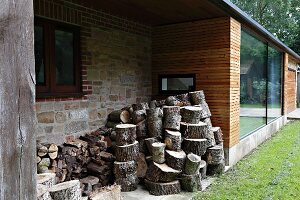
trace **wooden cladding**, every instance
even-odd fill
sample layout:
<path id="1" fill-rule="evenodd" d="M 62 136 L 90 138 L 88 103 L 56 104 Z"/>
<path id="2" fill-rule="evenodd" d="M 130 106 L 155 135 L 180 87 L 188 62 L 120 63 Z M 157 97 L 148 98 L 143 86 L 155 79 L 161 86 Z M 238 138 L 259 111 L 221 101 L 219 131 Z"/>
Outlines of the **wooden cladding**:
<path id="1" fill-rule="evenodd" d="M 229 147 L 239 142 L 239 74 L 240 24 L 234 20 L 228 17 L 212 19 L 155 27 L 153 31 L 153 47 L 152 70 L 153 94 L 155 98 L 159 95 L 159 75 L 170 74 L 190 74 L 192 73 L 196 75 L 196 90 L 204 90 L 209 105 L 212 113 L 212 121 L 214 126 L 220 126 L 224 134 L 224 143 L 225 147 Z"/>
<path id="2" fill-rule="evenodd" d="M 292 70 L 291 70 L 297 63 L 297 62 L 293 60 L 291 56 L 287 54 L 285 54 L 284 69 L 284 114 L 287 114 L 293 111 L 297 108 L 296 103 L 296 78 L 297 74 L 296 71 Z"/>

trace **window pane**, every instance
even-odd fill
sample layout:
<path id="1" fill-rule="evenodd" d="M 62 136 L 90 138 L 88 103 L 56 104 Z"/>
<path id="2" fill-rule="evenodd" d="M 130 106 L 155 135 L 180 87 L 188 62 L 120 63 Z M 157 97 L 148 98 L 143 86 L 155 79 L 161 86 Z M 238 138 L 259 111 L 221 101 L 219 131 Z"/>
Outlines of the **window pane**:
<path id="1" fill-rule="evenodd" d="M 194 78 L 192 77 L 180 77 L 180 74 L 179 77 L 167 77 L 161 78 L 161 90 L 164 91 L 189 91 L 193 90 L 194 86 Z"/>
<path id="2" fill-rule="evenodd" d="M 240 114 L 240 135 L 241 137 L 245 136 L 256 129 L 266 124 L 266 79 L 267 45 L 244 31 L 242 31 L 241 42 L 241 56 L 240 79 L 240 107 L 241 105 Z"/>
<path id="3" fill-rule="evenodd" d="M 75 84 L 74 75 L 74 51 L 73 42 L 74 38 L 73 37 L 73 33 L 60 30 L 55 30 L 55 49 L 56 71 L 56 84 L 59 85 L 73 85 Z"/>
<path id="4" fill-rule="evenodd" d="M 275 49 L 269 46 L 268 51 L 268 102 L 268 106 L 267 104 L 268 110 L 268 122 L 272 120 L 281 116 L 281 76 L 282 60 L 282 56 L 281 52 L 280 52 Z"/>
<path id="5" fill-rule="evenodd" d="M 43 31 L 43 27 L 39 26 L 35 26 L 34 29 L 34 37 L 35 41 L 34 45 L 35 57 L 35 63 L 36 79 L 37 85 L 45 85 L 45 73 L 44 54 L 44 48 Z"/>

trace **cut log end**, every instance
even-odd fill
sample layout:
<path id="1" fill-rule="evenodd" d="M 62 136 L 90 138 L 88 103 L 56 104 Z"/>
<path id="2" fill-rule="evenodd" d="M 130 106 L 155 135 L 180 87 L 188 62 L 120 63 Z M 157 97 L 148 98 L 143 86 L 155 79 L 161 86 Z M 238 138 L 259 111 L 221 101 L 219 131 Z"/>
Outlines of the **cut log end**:
<path id="1" fill-rule="evenodd" d="M 152 158 L 154 162 L 160 163 L 160 164 L 165 162 L 165 150 L 166 144 L 158 142 L 154 142 L 156 143 L 152 143 Z"/>
<path id="2" fill-rule="evenodd" d="M 185 165 L 185 170 L 184 170 L 186 174 L 191 175 L 198 173 L 200 169 L 201 159 L 201 157 L 196 155 L 192 153 L 191 153 L 187 155 L 187 157 Z"/>
<path id="3" fill-rule="evenodd" d="M 79 180 L 74 180 L 66 182 L 65 182 L 55 185 L 49 189 L 49 192 L 52 198 L 52 199 L 59 200 L 80 200 L 81 196 L 80 184 Z"/>
<path id="4" fill-rule="evenodd" d="M 171 182 L 165 183 L 158 183 L 150 181 L 146 179 L 145 180 L 145 184 L 147 189 L 148 189 L 150 194 L 157 196 L 164 195 L 177 194 L 181 192 L 180 182 L 177 180 Z"/>
<path id="5" fill-rule="evenodd" d="M 167 150 L 165 152 L 166 164 L 172 168 L 181 171 L 183 171 L 184 166 L 186 158 L 186 155 L 184 151 L 178 151 L 180 152 Z"/>

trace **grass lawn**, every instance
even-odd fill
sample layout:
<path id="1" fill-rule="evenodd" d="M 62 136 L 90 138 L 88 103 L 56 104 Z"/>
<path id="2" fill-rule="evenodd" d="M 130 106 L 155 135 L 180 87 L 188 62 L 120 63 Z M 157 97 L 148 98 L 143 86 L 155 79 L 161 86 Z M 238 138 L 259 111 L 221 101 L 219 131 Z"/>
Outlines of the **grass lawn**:
<path id="1" fill-rule="evenodd" d="M 285 200 L 290 199 L 300 199 L 300 122 L 299 122 L 294 122 L 286 126 L 270 140 L 269 140 L 258 148 L 251 154 L 241 161 L 228 172 L 220 177 L 204 192 L 198 193 L 195 199 L 199 200 L 204 199 L 243 199 L 264 199 L 268 200 L 275 199 L 281 199 Z"/>
<path id="2" fill-rule="evenodd" d="M 258 128 L 266 124 L 265 118 L 253 117 L 240 117 L 240 137 L 242 137 L 248 134 Z"/>

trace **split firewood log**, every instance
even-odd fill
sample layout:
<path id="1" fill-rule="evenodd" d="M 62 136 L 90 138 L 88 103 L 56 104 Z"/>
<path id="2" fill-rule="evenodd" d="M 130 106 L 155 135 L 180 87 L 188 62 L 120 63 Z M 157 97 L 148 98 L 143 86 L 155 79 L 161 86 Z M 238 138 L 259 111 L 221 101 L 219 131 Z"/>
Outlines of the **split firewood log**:
<path id="1" fill-rule="evenodd" d="M 49 192 L 48 193 L 48 188 L 46 186 L 39 184 L 37 184 L 37 189 L 36 187 L 37 191 L 37 200 L 52 200 L 52 199 Z"/>
<path id="2" fill-rule="evenodd" d="M 42 157 L 46 156 L 48 152 L 48 148 L 45 146 L 41 144 L 37 144 L 37 155 L 41 157 Z"/>
<path id="3" fill-rule="evenodd" d="M 65 182 L 55 185 L 49 189 L 49 192 L 52 198 L 52 199 L 59 200 L 79 200 L 81 199 L 81 195 L 80 184 L 79 180 L 73 180 L 71 181 Z"/>
<path id="4" fill-rule="evenodd" d="M 133 161 L 121 162 L 115 161 L 114 164 L 114 173 L 117 178 L 121 178 L 125 177 L 129 174 L 131 174 L 136 173 L 137 169 L 137 165 L 136 161 L 132 160 Z"/>
<path id="5" fill-rule="evenodd" d="M 184 174 L 191 175 L 198 173 L 200 169 L 201 159 L 201 157 L 195 154 L 191 153 L 189 154 L 188 154 L 186 159 L 184 171 L 186 173 Z"/>
<path id="6" fill-rule="evenodd" d="M 207 139 L 184 139 L 182 144 L 182 148 L 185 152 L 186 154 L 193 153 L 199 156 L 201 156 L 205 154 L 207 146 Z"/>
<path id="7" fill-rule="evenodd" d="M 179 131 L 165 130 L 165 137 L 164 141 L 166 145 L 167 149 L 175 151 L 180 151 L 181 149 L 181 133 Z"/>
<path id="8" fill-rule="evenodd" d="M 36 162 L 37 164 L 42 160 L 41 157 L 37 156 L 36 157 Z"/>
<path id="9" fill-rule="evenodd" d="M 217 145 L 222 145 L 223 143 L 223 136 L 222 131 L 220 127 L 213 127 L 212 130 L 214 134 L 215 141 Z"/>
<path id="10" fill-rule="evenodd" d="M 162 115 L 163 117 L 162 110 L 159 108 L 156 108 L 152 109 L 148 109 L 146 110 L 147 116 L 147 124 L 148 132 L 150 137 L 154 137 L 161 138 L 162 136 Z"/>
<path id="11" fill-rule="evenodd" d="M 136 135 L 138 139 L 141 138 L 146 138 L 148 136 L 147 129 L 147 124 L 146 122 L 148 121 L 144 120 L 136 124 Z"/>
<path id="12" fill-rule="evenodd" d="M 159 164 L 155 162 L 152 162 L 148 167 L 148 169 L 145 178 L 151 181 L 156 182 L 168 182 L 176 180 L 181 171 L 176 170 L 172 168 L 165 164 Z"/>
<path id="13" fill-rule="evenodd" d="M 177 180 L 171 182 L 165 183 L 158 183 L 150 181 L 146 179 L 145 180 L 145 184 L 147 189 L 148 189 L 150 194 L 157 196 L 163 195 L 178 194 L 181 192 L 180 182 Z"/>
<path id="14" fill-rule="evenodd" d="M 55 181 L 56 175 L 55 173 L 43 173 L 41 174 L 37 174 L 37 184 L 41 184 L 46 186 L 46 188 L 49 188 L 56 184 L 56 179 Z"/>
<path id="15" fill-rule="evenodd" d="M 152 158 L 154 162 L 161 164 L 165 162 L 165 150 L 166 144 L 158 142 L 154 142 L 156 143 L 152 143 Z"/>
<path id="16" fill-rule="evenodd" d="M 182 120 L 180 121 L 185 122 L 191 124 L 198 124 L 200 121 L 202 110 L 202 108 L 201 107 L 191 106 L 186 106 L 182 108 L 181 108 L 180 112 L 182 117 Z"/>
<path id="17" fill-rule="evenodd" d="M 125 145 L 131 144 L 135 142 L 136 138 L 136 125 L 130 124 L 121 124 L 116 126 L 116 145 L 120 146 Z"/>
<path id="18" fill-rule="evenodd" d="M 112 111 L 108 116 L 109 121 L 117 122 L 128 123 L 130 122 L 130 113 L 126 110 L 114 110 L 116 111 Z"/>
<path id="19" fill-rule="evenodd" d="M 174 151 L 166 150 L 165 153 L 166 164 L 172 168 L 176 170 L 183 171 L 185 163 L 186 157 L 186 155 L 184 151 Z"/>
<path id="20" fill-rule="evenodd" d="M 137 189 L 137 186 L 139 181 L 136 173 L 132 174 L 127 174 L 127 176 L 122 178 L 116 178 L 116 184 L 120 185 L 121 186 L 121 190 L 122 192 L 126 192 L 133 191 Z"/>
<path id="21" fill-rule="evenodd" d="M 220 163 L 224 162 L 224 154 L 223 147 L 221 146 L 216 145 L 216 146 L 208 148 L 206 153 L 205 156 L 206 156 L 206 160 L 207 164 L 212 165 L 216 165 Z"/>
<path id="22" fill-rule="evenodd" d="M 37 168 L 37 172 L 40 173 L 47 173 L 48 171 L 48 169 L 51 163 L 49 158 L 42 158 L 42 160 L 38 163 Z"/>
<path id="23" fill-rule="evenodd" d="M 192 175 L 182 174 L 181 177 L 181 181 L 180 179 L 182 189 L 189 192 L 195 192 L 200 191 L 202 190 L 201 175 L 199 172 L 197 173 Z"/>
<path id="24" fill-rule="evenodd" d="M 104 174 L 105 171 L 109 170 L 109 166 L 107 165 L 102 165 L 95 162 L 90 162 L 87 166 L 87 171 L 88 169 L 89 173 L 96 175 L 100 174 Z"/>
<path id="25" fill-rule="evenodd" d="M 204 139 L 209 137 L 209 130 L 207 126 L 204 122 L 200 122 L 196 124 L 191 124 L 183 122 L 181 122 L 180 125 L 180 131 L 182 134 L 184 138 L 189 139 Z"/>
<path id="26" fill-rule="evenodd" d="M 202 103 L 204 99 L 205 102 L 205 96 L 203 90 L 201 90 L 199 91 L 189 92 L 190 97 L 192 105 L 198 105 Z"/>
<path id="27" fill-rule="evenodd" d="M 164 118 L 163 123 L 163 128 L 173 130 L 180 130 L 180 121 L 181 123 L 180 107 L 178 106 L 164 106 L 163 109 L 163 114 Z"/>
<path id="28" fill-rule="evenodd" d="M 205 179 L 206 178 L 207 170 L 207 163 L 203 160 L 201 160 L 200 165 L 200 169 L 201 179 Z"/>
<path id="29" fill-rule="evenodd" d="M 158 140 L 158 139 L 154 137 L 150 137 L 152 138 L 146 138 L 145 141 L 148 151 L 148 152 L 152 154 L 152 144 L 159 141 Z"/>
<path id="30" fill-rule="evenodd" d="M 138 156 L 139 150 L 139 146 L 138 141 L 136 141 L 132 144 L 120 146 L 116 146 L 115 152 L 116 160 L 121 162 L 133 160 L 136 160 Z"/>
<path id="31" fill-rule="evenodd" d="M 136 124 L 146 119 L 146 110 L 135 110 L 137 111 L 133 111 L 132 116 L 132 120 L 133 124 Z"/>

